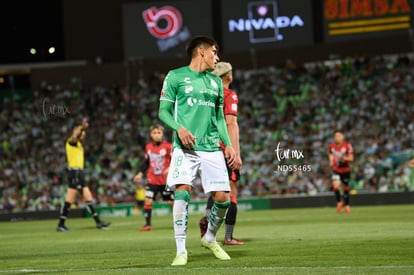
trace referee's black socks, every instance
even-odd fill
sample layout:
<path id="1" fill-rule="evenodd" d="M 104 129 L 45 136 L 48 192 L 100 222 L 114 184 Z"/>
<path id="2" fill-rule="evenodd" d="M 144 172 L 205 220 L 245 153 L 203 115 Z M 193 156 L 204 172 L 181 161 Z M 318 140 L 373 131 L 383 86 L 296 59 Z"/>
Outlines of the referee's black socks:
<path id="1" fill-rule="evenodd" d="M 101 222 L 96 211 L 93 206 L 93 203 L 91 201 L 87 201 L 89 202 L 86 202 L 86 205 L 87 209 L 89 212 L 93 217 L 96 223 L 100 223 Z"/>
<path id="2" fill-rule="evenodd" d="M 71 203 L 67 202 L 66 201 L 62 207 L 61 207 L 59 223 L 59 226 L 64 226 L 66 220 L 68 216 L 69 211 L 71 206 Z"/>

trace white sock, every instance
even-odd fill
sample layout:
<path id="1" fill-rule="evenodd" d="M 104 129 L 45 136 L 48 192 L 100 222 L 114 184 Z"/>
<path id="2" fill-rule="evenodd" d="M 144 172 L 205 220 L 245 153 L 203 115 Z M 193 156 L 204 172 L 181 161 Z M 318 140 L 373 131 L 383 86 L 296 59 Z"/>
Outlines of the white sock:
<path id="1" fill-rule="evenodd" d="M 175 200 L 174 202 L 173 209 L 173 213 L 174 231 L 176 243 L 177 253 L 177 255 L 182 254 L 186 254 L 187 256 L 186 243 L 186 236 L 188 216 L 188 202 L 184 200 Z"/>
<path id="2" fill-rule="evenodd" d="M 210 243 L 216 242 L 216 234 L 224 220 L 227 212 L 227 210 L 230 204 L 230 201 L 222 203 L 216 203 L 216 201 L 211 209 L 210 214 L 208 218 L 209 220 L 208 227 L 207 231 L 205 235 L 205 240 Z"/>

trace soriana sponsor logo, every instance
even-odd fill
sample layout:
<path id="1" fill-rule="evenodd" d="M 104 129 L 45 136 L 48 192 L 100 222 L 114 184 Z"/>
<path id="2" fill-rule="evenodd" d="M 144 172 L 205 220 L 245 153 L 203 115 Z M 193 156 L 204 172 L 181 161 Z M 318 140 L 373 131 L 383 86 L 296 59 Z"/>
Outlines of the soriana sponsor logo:
<path id="1" fill-rule="evenodd" d="M 412 8 L 410 0 L 324 0 L 324 18 L 327 24 L 327 34 L 330 36 L 335 36 L 359 34 L 398 30 L 411 28 L 411 16 Z"/>
<path id="2" fill-rule="evenodd" d="M 152 6 L 142 12 L 143 19 L 146 25 L 148 31 L 154 38 L 158 39 L 157 44 L 160 51 L 165 51 L 189 39 L 191 35 L 189 31 L 188 27 L 183 26 L 183 19 L 181 14 L 179 10 L 172 6 L 164 6 L 159 8 Z"/>

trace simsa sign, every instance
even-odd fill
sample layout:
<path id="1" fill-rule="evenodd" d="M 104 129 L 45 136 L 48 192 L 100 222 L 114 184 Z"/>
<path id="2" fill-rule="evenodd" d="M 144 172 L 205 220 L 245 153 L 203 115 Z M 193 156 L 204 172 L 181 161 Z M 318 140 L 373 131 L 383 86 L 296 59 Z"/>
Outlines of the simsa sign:
<path id="1" fill-rule="evenodd" d="M 184 48 L 185 44 L 192 35 L 201 34 L 212 35 L 211 10 L 211 1 L 207 0 L 202 2 L 194 1 L 170 1 L 166 2 L 152 1 L 141 3 L 129 3 L 123 5 L 124 41 L 124 54 L 126 58 L 133 57 L 171 57 L 184 54 Z M 202 14 L 205 21 L 200 20 L 200 14 Z"/>
<path id="2" fill-rule="evenodd" d="M 330 41 L 355 37 L 356 38 L 371 36 L 375 36 L 393 33 L 403 30 L 407 30 L 411 28 L 411 17 L 413 5 L 413 0 L 324 0 L 324 6 L 325 36 L 327 41 Z"/>
<path id="3" fill-rule="evenodd" d="M 222 17 L 224 50 L 227 52 L 244 51 L 254 48 L 259 49 L 265 49 L 282 46 L 304 45 L 313 43 L 312 1 L 301 1 L 299 6 L 297 1 L 285 0 L 264 0 L 260 1 L 248 0 L 231 0 L 229 1 L 222 1 Z"/>

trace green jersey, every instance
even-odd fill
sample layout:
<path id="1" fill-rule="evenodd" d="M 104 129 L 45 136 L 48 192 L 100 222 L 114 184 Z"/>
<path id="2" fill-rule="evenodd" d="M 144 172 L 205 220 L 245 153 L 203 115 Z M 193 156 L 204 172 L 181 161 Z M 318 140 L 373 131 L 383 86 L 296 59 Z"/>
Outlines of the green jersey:
<path id="1" fill-rule="evenodd" d="M 196 138 L 195 144 L 192 150 L 201 151 L 216 151 L 221 150 L 219 142 L 220 140 L 217 124 L 217 116 L 219 109 L 223 107 L 224 96 L 222 82 L 220 78 L 208 71 L 202 72 L 192 71 L 188 65 L 171 71 L 166 76 L 161 93 L 160 101 L 169 101 L 174 103 L 174 120 L 180 125 L 184 127 L 192 133 Z M 185 149 L 178 137 L 178 133 L 174 131 L 173 136 L 173 147 Z"/>

